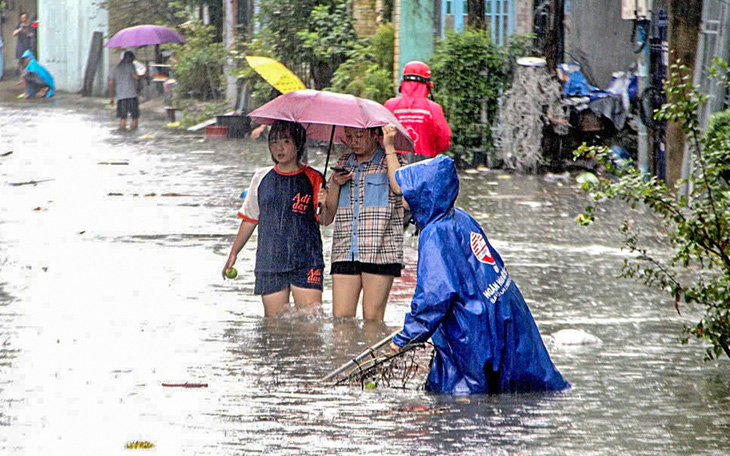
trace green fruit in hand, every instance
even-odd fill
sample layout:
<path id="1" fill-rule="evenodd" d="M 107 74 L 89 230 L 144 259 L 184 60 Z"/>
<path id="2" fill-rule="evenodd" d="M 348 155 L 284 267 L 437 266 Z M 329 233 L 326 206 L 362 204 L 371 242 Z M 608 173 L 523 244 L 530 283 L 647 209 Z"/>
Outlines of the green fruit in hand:
<path id="1" fill-rule="evenodd" d="M 238 274 L 237 270 L 233 267 L 232 267 L 227 270 L 226 270 L 225 274 L 228 279 L 234 279 L 236 278 Z"/>
<path id="2" fill-rule="evenodd" d="M 376 389 L 377 386 L 376 383 L 371 381 L 365 384 L 365 389 L 367 390 L 371 390 Z"/>

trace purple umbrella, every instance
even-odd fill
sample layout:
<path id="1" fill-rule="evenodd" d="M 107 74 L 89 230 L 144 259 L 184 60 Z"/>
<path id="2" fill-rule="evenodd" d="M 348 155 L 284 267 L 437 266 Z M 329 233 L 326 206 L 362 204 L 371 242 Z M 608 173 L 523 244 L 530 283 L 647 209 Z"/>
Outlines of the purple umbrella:
<path id="1" fill-rule="evenodd" d="M 186 40 L 178 33 L 166 27 L 157 25 L 141 25 L 130 27 L 119 31 L 106 43 L 105 47 L 110 48 L 116 48 L 137 47 L 149 45 L 157 45 L 167 43 L 184 43 Z"/>

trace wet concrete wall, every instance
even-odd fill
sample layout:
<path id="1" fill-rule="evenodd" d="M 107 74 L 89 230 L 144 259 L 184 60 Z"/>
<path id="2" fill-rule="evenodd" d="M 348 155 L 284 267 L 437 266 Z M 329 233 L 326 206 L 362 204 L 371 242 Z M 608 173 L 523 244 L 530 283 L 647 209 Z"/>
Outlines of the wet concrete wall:
<path id="1" fill-rule="evenodd" d="M 583 71 L 591 83 L 604 89 L 611 79 L 612 72 L 625 71 L 637 61 L 637 56 L 633 51 L 631 40 L 633 21 L 621 19 L 621 1 L 590 0 L 578 1 L 573 0 L 566 4 L 565 33 L 565 61 L 574 60 L 581 64 Z"/>
<path id="2" fill-rule="evenodd" d="M 398 87 L 402 70 L 406 63 L 415 60 L 426 62 L 432 56 L 434 48 L 434 40 L 433 17 L 434 3 L 429 0 L 400 0 L 396 2 L 394 18 L 395 34 L 395 86 Z"/>
<path id="3" fill-rule="evenodd" d="M 94 0 L 39 0 L 39 15 L 42 25 L 39 34 L 39 52 L 42 57 L 42 63 L 53 75 L 57 89 L 72 92 L 78 92 L 82 86 L 93 31 L 101 31 L 106 38 L 108 34 L 108 12 L 99 6 L 99 2 Z M 103 95 L 106 88 L 108 61 L 108 52 L 104 51 L 101 63 L 98 68 L 94 83 L 94 95 Z"/>

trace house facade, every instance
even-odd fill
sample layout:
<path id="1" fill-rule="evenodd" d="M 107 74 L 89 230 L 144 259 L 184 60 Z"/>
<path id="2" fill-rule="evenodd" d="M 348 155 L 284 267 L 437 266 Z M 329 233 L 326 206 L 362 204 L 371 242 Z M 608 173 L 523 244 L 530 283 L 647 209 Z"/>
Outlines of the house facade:
<path id="1" fill-rule="evenodd" d="M 4 44 L 4 69 L 6 74 L 12 74 L 16 67 L 15 54 L 16 39 L 12 34 L 21 13 L 27 12 L 31 20 L 38 22 L 36 52 L 39 62 L 51 72 L 58 90 L 76 92 L 81 89 L 93 31 L 101 31 L 106 38 L 108 34 L 108 15 L 106 10 L 101 7 L 102 1 L 96 0 L 6 0 L 6 8 L 4 12 L 5 21 L 2 28 L 2 37 Z M 109 62 L 109 52 L 103 52 L 102 61 L 97 70 L 93 90 L 94 94 L 101 95 L 105 93 Z"/>
<path id="2" fill-rule="evenodd" d="M 504 47 L 508 42 L 509 36 L 515 33 L 528 33 L 532 31 L 533 18 L 532 16 L 534 0 L 484 0 L 487 27 L 494 43 Z M 440 30 L 439 36 L 443 38 L 447 32 L 459 32 L 463 31 L 467 22 L 467 0 L 440 0 L 439 26 Z"/>
<path id="3" fill-rule="evenodd" d="M 444 38 L 446 34 L 452 32 L 459 33 L 463 31 L 467 22 L 467 0 L 395 0 L 393 18 L 396 37 L 394 71 L 396 80 L 394 85 L 398 86 L 402 70 L 406 63 L 413 60 L 426 61 L 431 57 L 437 40 Z M 484 0 L 487 26 L 494 43 L 503 46 L 508 44 L 509 36 L 515 33 L 530 33 L 533 28 L 533 14 L 535 0 Z"/>

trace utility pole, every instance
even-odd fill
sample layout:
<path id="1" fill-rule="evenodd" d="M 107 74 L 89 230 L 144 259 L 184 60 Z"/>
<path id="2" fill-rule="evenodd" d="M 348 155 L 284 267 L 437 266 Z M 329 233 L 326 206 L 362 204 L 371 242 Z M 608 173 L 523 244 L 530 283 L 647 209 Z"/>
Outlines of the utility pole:
<path id="1" fill-rule="evenodd" d="M 236 24 L 237 0 L 224 0 L 224 37 L 225 47 L 229 54 L 227 59 L 225 72 L 227 84 L 226 89 L 226 99 L 235 101 L 237 89 L 236 84 L 236 78 L 232 76 L 231 72 L 233 69 L 233 60 L 230 56 L 230 52 L 235 44 L 235 30 Z"/>
<path id="2" fill-rule="evenodd" d="M 638 93 L 642 94 L 649 85 L 649 52 L 650 48 L 649 43 L 649 31 L 650 23 L 646 17 L 640 17 L 637 10 L 635 19 L 640 47 L 637 60 L 638 82 Z M 650 151 L 648 128 L 641 119 L 639 119 L 637 137 L 637 152 L 638 170 L 645 176 L 649 176 L 649 149 Z M 647 0 L 647 15 L 652 9 L 652 0 Z"/>
<path id="3" fill-rule="evenodd" d="M 703 0 L 669 0 L 669 44 L 670 50 L 669 65 L 674 64 L 678 59 L 690 69 L 694 69 L 703 8 Z M 668 186 L 673 187 L 681 177 L 684 154 L 685 136 L 683 132 L 681 123 L 673 122 L 668 122 L 666 136 L 667 149 L 666 166 L 666 178 Z"/>
<path id="4" fill-rule="evenodd" d="M 545 53 L 548 72 L 555 78 L 557 67 L 563 60 L 564 52 L 564 14 L 565 0 L 550 0 L 549 4 L 547 33 L 545 44 Z"/>

